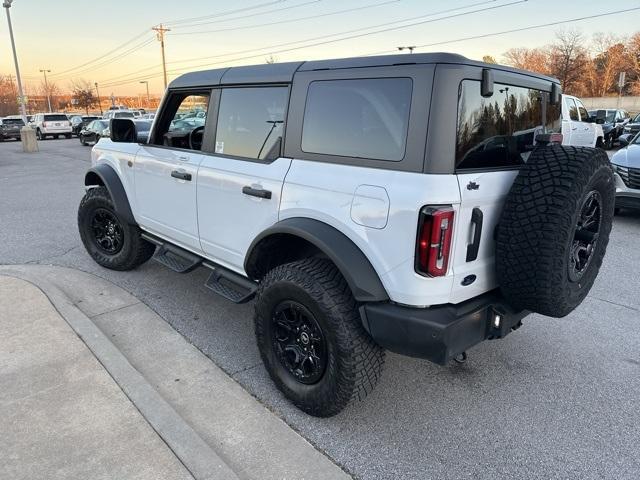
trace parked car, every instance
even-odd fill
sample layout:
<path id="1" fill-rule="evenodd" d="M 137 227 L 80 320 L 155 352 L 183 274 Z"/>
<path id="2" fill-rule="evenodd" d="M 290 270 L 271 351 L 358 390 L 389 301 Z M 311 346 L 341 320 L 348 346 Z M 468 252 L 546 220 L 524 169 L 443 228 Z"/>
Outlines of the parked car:
<path id="1" fill-rule="evenodd" d="M 48 137 L 56 138 L 57 137 L 64 136 L 71 139 L 72 131 L 71 123 L 65 114 L 61 113 L 40 113 L 35 115 L 31 126 L 35 129 L 38 140 L 44 140 Z"/>
<path id="2" fill-rule="evenodd" d="M 127 118 L 134 119 L 137 117 L 134 112 L 127 110 L 122 110 L 118 109 L 116 110 L 112 110 L 108 111 L 103 115 L 103 119 L 120 118 Z"/>
<path id="3" fill-rule="evenodd" d="M 9 116 L 4 118 L 0 119 L 0 142 L 12 138 L 17 140 L 21 140 L 21 135 L 20 130 L 25 124 L 21 117 L 17 116 Z"/>
<path id="4" fill-rule="evenodd" d="M 75 116 L 71 119 L 72 127 L 72 133 L 77 136 L 78 136 L 81 130 L 92 121 L 102 118 L 98 116 Z"/>
<path id="5" fill-rule="evenodd" d="M 563 145 L 597 147 L 604 147 L 604 132 L 602 126 L 596 123 L 589 113 L 580 99 L 574 96 L 563 94 L 562 109 L 562 125 Z"/>
<path id="6" fill-rule="evenodd" d="M 109 121 L 101 119 L 97 119 L 91 121 L 85 126 L 81 129 L 78 135 L 80 143 L 83 145 L 88 145 L 88 143 L 96 143 L 103 137 L 109 137 Z"/>
<path id="7" fill-rule="evenodd" d="M 640 133 L 634 134 L 623 134 L 619 139 L 622 148 L 613 155 L 611 159 L 611 163 L 615 171 L 616 185 L 616 209 L 626 208 L 640 210 Z"/>
<path id="8" fill-rule="evenodd" d="M 141 119 L 148 120 L 153 120 L 155 117 L 155 113 L 146 113 L 141 116 Z"/>
<path id="9" fill-rule="evenodd" d="M 640 113 L 638 113 L 635 117 L 630 120 L 624 127 L 623 132 L 623 134 L 630 134 L 634 135 L 640 132 Z"/>
<path id="10" fill-rule="evenodd" d="M 602 125 L 604 137 L 604 148 L 611 149 L 614 147 L 614 143 L 623 132 L 624 126 L 630 121 L 630 116 L 628 112 L 620 109 L 593 109 L 588 112 L 592 121 Z"/>
<path id="11" fill-rule="evenodd" d="M 428 54 L 398 55 L 235 67 L 186 74 L 170 82 L 147 142 L 141 145 L 132 119 L 111 119 L 110 139 L 103 139 L 92 149 L 92 165 L 84 178 L 86 193 L 78 208 L 78 228 L 84 246 L 98 265 L 115 270 L 131 270 L 151 258 L 181 274 L 202 266 L 212 270 L 205 286 L 237 304 L 255 298 L 254 329 L 260 354 L 271 378 L 287 398 L 310 415 L 330 416 L 371 392 L 381 375 L 385 349 L 445 364 L 485 339 L 501 339 L 520 326 L 529 312 L 562 318 L 580 304 L 593 285 L 604 256 L 612 224 L 615 196 L 613 173 L 606 153 L 599 149 L 561 146 L 553 142 L 560 134 L 561 100 L 559 80 L 539 74 L 470 60 L 455 54 Z M 178 113 L 193 104 L 207 105 L 214 94 L 216 107 L 203 111 L 203 124 L 183 129 L 170 128 L 193 118 L 176 120 Z M 546 335 L 555 334 L 551 322 Z"/>

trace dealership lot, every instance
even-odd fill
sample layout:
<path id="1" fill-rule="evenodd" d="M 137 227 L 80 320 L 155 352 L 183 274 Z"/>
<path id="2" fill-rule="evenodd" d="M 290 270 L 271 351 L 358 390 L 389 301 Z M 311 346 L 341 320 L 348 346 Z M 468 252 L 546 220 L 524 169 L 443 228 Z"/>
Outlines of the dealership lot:
<path id="1" fill-rule="evenodd" d="M 487 342 L 470 351 L 467 364 L 439 367 L 428 362 L 389 354 L 381 384 L 367 400 L 330 419 L 311 418 L 297 410 L 287 402 L 270 382 L 259 358 L 253 335 L 252 305 L 234 305 L 212 294 L 203 285 L 207 272 L 178 275 L 151 261 L 128 274 L 102 269 L 91 260 L 80 243 L 75 222 L 78 203 L 83 194 L 83 175 L 89 164 L 90 151 L 75 139 L 40 142 L 40 154 L 22 154 L 19 142 L 0 144 L 0 264 L 42 263 L 67 266 L 98 275 L 120 285 L 148 305 L 256 397 L 283 418 L 334 461 L 358 478 L 516 478 L 636 478 L 640 467 L 638 453 L 640 414 L 636 406 L 640 393 L 640 294 L 640 280 L 635 271 L 640 262 L 640 214 L 626 213 L 616 218 L 604 266 L 587 300 L 567 318 L 558 320 L 533 315 L 526 319 L 522 328 L 502 341 Z"/>

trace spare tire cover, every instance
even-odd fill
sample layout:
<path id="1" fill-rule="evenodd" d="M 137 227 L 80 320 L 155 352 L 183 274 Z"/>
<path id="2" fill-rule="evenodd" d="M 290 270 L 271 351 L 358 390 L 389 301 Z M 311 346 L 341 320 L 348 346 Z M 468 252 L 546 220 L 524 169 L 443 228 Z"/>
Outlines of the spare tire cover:
<path id="1" fill-rule="evenodd" d="M 496 272 L 501 291 L 511 306 L 554 317 L 566 316 L 581 303 L 591 288 L 602 264 L 611 231 L 615 200 L 615 185 L 612 167 L 605 152 L 599 149 L 553 145 L 535 148 L 517 176 L 508 194 L 496 233 Z"/>

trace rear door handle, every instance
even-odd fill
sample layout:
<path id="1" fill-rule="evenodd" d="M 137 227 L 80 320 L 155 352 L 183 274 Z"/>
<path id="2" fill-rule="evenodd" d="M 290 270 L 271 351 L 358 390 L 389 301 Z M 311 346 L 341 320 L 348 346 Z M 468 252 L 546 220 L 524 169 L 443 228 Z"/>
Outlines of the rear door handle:
<path id="1" fill-rule="evenodd" d="M 466 262 L 470 262 L 476 260 L 478 255 L 480 243 L 482 232 L 483 218 L 483 214 L 480 208 L 476 207 L 472 210 L 471 222 L 474 226 L 474 230 L 473 239 L 472 243 L 467 246 Z"/>
<path id="2" fill-rule="evenodd" d="M 179 170 L 175 170 L 171 172 L 171 177 L 187 181 L 191 181 L 193 176 L 189 173 L 183 172 L 177 171 Z"/>
<path id="3" fill-rule="evenodd" d="M 270 191 L 258 188 L 254 188 L 250 186 L 244 186 L 242 189 L 242 193 L 246 195 L 253 196 L 266 199 L 271 199 L 272 195 L 272 192 Z"/>

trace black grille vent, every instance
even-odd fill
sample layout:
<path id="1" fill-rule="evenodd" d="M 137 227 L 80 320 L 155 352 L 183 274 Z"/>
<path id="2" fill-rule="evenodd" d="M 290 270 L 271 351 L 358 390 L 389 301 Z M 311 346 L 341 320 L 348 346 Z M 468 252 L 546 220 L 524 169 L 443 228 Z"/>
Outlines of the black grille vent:
<path id="1" fill-rule="evenodd" d="M 629 188 L 640 189 L 640 168 L 630 168 L 626 167 L 616 166 L 616 171 L 623 181 L 625 185 Z"/>

